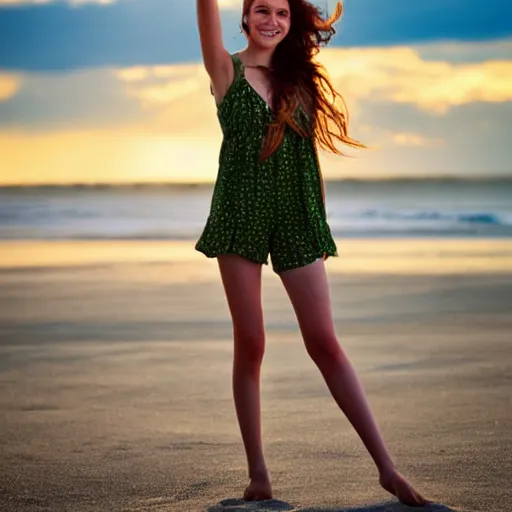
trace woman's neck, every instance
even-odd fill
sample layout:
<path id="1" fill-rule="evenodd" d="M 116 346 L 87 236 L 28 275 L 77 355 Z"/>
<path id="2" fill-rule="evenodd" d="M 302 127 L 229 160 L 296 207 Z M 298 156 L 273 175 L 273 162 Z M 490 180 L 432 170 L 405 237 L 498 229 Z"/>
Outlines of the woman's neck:
<path id="1" fill-rule="evenodd" d="M 274 52 L 275 48 L 270 49 L 266 49 L 259 47 L 255 47 L 250 44 L 240 53 L 244 60 L 245 65 L 251 67 L 256 67 L 261 66 L 269 68 L 271 67 L 272 56 Z"/>

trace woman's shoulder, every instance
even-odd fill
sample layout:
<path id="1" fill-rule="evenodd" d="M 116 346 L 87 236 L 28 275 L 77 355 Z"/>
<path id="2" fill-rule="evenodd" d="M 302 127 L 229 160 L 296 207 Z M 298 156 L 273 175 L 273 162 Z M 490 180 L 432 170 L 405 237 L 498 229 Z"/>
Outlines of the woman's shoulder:
<path id="1" fill-rule="evenodd" d="M 232 94 L 232 90 L 235 89 L 243 76 L 243 64 L 237 52 L 230 54 L 230 56 L 232 61 L 234 73 L 232 82 L 229 85 L 225 93 L 220 100 L 216 101 L 216 105 L 219 110 L 226 102 L 225 100 Z M 210 84 L 210 90 L 213 96 L 215 94 L 212 87 Z"/>
<path id="2" fill-rule="evenodd" d="M 237 52 L 230 54 L 234 67 L 236 75 L 241 74 L 243 69 L 243 62 L 240 57 L 238 50 Z"/>

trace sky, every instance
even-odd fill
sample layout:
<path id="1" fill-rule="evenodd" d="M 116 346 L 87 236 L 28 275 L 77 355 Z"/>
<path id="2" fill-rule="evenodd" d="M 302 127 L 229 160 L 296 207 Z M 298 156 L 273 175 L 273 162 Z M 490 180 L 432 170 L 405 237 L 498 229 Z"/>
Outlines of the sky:
<path id="1" fill-rule="evenodd" d="M 215 180 L 221 136 L 207 75 L 202 67 L 194 0 L 0 0 L 0 184 L 131 182 L 211 182 Z M 350 134 L 369 146 L 369 150 L 349 151 L 347 157 L 320 154 L 325 179 L 361 178 L 512 175 L 511 155 L 512 81 L 512 3 L 501 0 L 431 0 L 424 2 L 405 0 L 345 0 L 343 17 L 336 26 L 337 35 L 318 57 L 350 108 Z M 246 46 L 240 31 L 241 0 L 220 0 L 225 47 L 232 53 Z M 331 13 L 336 1 L 314 2 Z"/>

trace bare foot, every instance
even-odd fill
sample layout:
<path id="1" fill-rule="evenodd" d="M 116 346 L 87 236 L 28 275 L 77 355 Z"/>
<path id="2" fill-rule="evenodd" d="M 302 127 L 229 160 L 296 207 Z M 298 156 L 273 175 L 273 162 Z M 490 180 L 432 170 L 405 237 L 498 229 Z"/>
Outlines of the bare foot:
<path id="1" fill-rule="evenodd" d="M 407 481 L 405 477 L 395 470 L 394 470 L 380 474 L 379 481 L 383 488 L 398 498 L 399 501 L 404 504 L 410 506 L 423 506 L 431 503 L 412 487 L 412 485 Z"/>
<path id="2" fill-rule="evenodd" d="M 243 499 L 247 501 L 261 501 L 265 500 L 272 499 L 272 489 L 269 472 L 265 472 L 253 476 L 251 479 L 249 484 L 244 493 Z"/>

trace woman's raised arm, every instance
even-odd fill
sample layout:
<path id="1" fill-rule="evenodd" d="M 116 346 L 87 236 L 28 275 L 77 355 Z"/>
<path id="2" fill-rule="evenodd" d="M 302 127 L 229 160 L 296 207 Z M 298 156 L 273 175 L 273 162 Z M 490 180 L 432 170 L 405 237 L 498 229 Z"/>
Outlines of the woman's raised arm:
<path id="1" fill-rule="evenodd" d="M 226 93 L 234 78 L 234 72 L 232 60 L 228 52 L 224 47 L 222 37 L 222 32 L 219 9 L 217 0 L 196 0 L 197 4 L 197 15 L 202 54 L 205 68 L 210 77 L 214 94 L 218 103 Z"/>

